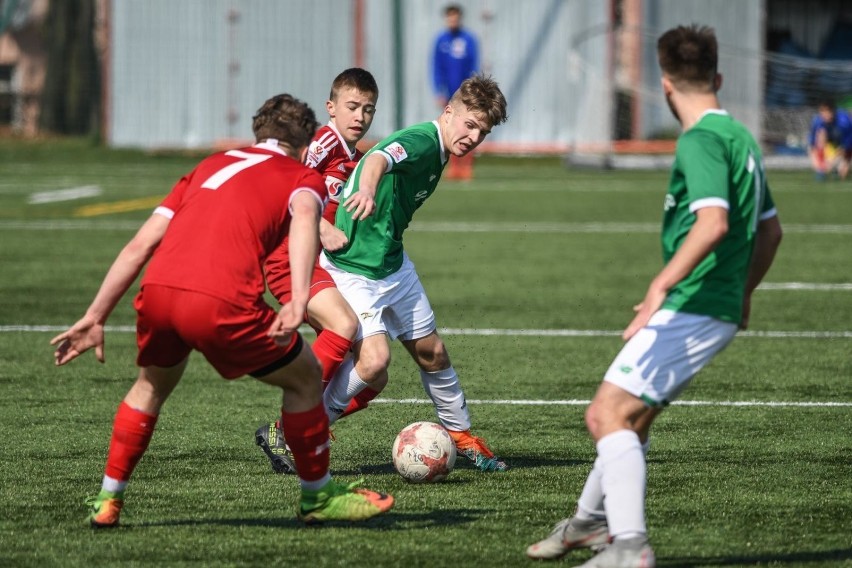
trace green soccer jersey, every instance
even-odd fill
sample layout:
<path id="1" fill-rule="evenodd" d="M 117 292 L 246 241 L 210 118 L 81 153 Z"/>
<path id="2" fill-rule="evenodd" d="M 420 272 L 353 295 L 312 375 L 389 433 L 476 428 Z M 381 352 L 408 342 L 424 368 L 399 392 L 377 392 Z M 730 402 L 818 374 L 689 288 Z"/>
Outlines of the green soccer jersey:
<path id="1" fill-rule="evenodd" d="M 446 159 L 438 123 L 434 121 L 415 125 L 396 132 L 380 142 L 365 154 L 344 186 L 341 203 L 358 190 L 362 167 L 370 155 L 379 153 L 386 159 L 388 166 L 377 187 L 374 212 L 364 220 L 355 220 L 343 206 L 338 209 L 334 224 L 345 233 L 349 242 L 341 250 L 324 252 L 328 259 L 338 268 L 376 280 L 382 279 L 399 270 L 403 261 L 403 233 L 408 226 L 415 212 L 434 191 L 439 181 Z"/>
<path id="2" fill-rule="evenodd" d="M 663 308 L 704 315 L 735 323 L 741 322 L 745 287 L 758 221 L 775 216 L 775 207 L 766 183 L 760 148 L 746 128 L 723 111 L 713 110 L 705 113 L 694 126 L 679 137 L 668 190 L 665 200 L 662 235 L 663 260 L 667 263 L 681 245 L 696 219 L 695 211 L 705 206 L 722 206 L 728 209 L 728 233 L 712 252 L 698 264 L 692 272 L 670 290 Z"/>

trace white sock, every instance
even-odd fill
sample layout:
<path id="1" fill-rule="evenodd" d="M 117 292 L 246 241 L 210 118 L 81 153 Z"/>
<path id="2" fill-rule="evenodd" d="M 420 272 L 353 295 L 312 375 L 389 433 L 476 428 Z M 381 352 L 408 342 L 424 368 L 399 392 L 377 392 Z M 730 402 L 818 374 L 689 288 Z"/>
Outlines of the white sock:
<path id="1" fill-rule="evenodd" d="M 601 484 L 601 469 L 599 465 L 599 459 L 596 459 L 587 479 L 578 502 L 577 511 L 575 515 L 578 519 L 583 520 L 604 519 L 606 514 L 604 507 L 604 496 Z M 650 436 L 641 447 L 645 457 L 650 447 Z"/>
<path id="2" fill-rule="evenodd" d="M 420 370 L 421 380 L 427 394 L 434 404 L 438 418 L 442 425 L 449 430 L 460 431 L 468 431 L 471 425 L 465 398 L 460 386 L 457 374 L 452 366 L 447 369 L 434 372 Z"/>
<path id="3" fill-rule="evenodd" d="M 359 377 L 354 365 L 354 360 L 350 358 L 343 362 L 333 377 L 323 394 L 323 404 L 329 419 L 329 423 L 333 424 L 345 410 L 352 399 L 369 385 Z"/>
<path id="4" fill-rule="evenodd" d="M 610 534 L 615 538 L 621 538 L 645 535 L 647 531 L 644 515 L 646 480 L 646 463 L 638 435 L 631 430 L 624 429 L 608 434 L 598 441 L 597 446 L 598 460 L 601 472 L 601 486 L 604 497 L 604 505 Z"/>
<path id="5" fill-rule="evenodd" d="M 576 517 L 581 520 L 604 519 L 606 515 L 604 508 L 604 497 L 601 485 L 601 469 L 599 463 L 601 458 L 597 458 L 594 463 L 591 471 L 588 476 L 579 499 L 577 508 Z"/>
<path id="6" fill-rule="evenodd" d="M 331 475 L 327 472 L 323 477 L 318 480 L 312 481 L 308 481 L 300 478 L 300 485 L 303 490 L 317 491 L 323 487 L 327 483 L 331 480 Z"/>
<path id="7" fill-rule="evenodd" d="M 118 493 L 123 492 L 128 484 L 128 481 L 122 481 L 112 478 L 108 476 L 104 475 L 102 482 L 102 490 L 108 491 L 114 493 Z"/>

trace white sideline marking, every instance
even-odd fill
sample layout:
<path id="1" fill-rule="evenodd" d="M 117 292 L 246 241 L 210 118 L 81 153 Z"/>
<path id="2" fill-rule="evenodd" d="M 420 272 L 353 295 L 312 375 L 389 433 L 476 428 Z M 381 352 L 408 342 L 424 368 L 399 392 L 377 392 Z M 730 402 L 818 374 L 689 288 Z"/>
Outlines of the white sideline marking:
<path id="1" fill-rule="evenodd" d="M 127 220 L 123 221 L 117 220 L 107 221 L 103 221 L 60 219 L 54 220 L 20 221 L 0 221 L 0 230 L 11 230 L 16 231 L 31 230 L 36 231 L 83 230 L 90 231 L 104 230 L 108 231 L 119 230 L 135 231 L 141 227 L 144 221 L 142 220 L 131 221 Z"/>
<path id="2" fill-rule="evenodd" d="M 499 232 L 517 233 L 574 234 L 592 233 L 597 234 L 658 234 L 660 229 L 660 223 L 616 223 L 602 222 L 580 223 L 545 222 L 415 222 L 410 225 L 411 230 L 419 232 L 464 233 Z M 137 230 L 144 221 L 92 220 L 56 219 L 54 220 L 35 220 L 25 221 L 8 220 L 0 221 L 0 230 L 36 230 L 40 231 L 57 230 Z M 829 224 L 824 225 L 786 224 L 782 227 L 788 233 L 847 234 L 852 234 L 852 225 Z"/>
<path id="3" fill-rule="evenodd" d="M 771 291 L 780 290 L 795 290 L 818 291 L 845 291 L 852 290 L 852 283 L 813 283 L 791 282 L 785 283 L 764 283 L 758 286 L 757 290 L 767 290 Z"/>
<path id="4" fill-rule="evenodd" d="M 628 223 L 606 222 L 575 223 L 545 222 L 415 222 L 410 225 L 411 230 L 423 232 L 443 232 L 466 233 L 496 232 L 539 233 L 604 233 L 608 234 L 631 233 L 639 233 L 658 234 L 660 230 L 660 223 Z M 809 233 L 852 234 L 852 225 L 820 225 L 786 224 L 782 228 L 789 233 Z"/>
<path id="5" fill-rule="evenodd" d="M 99 186 L 91 185 L 59 190 L 37 192 L 29 195 L 28 204 L 40 204 L 67 201 L 100 195 L 104 192 Z"/>
<path id="6" fill-rule="evenodd" d="M 502 329 L 488 328 L 480 329 L 458 328 L 439 328 L 438 332 L 445 336 L 516 336 L 539 337 L 620 337 L 623 332 L 619 330 L 586 330 L 564 329 Z M 738 333 L 738 337 L 787 338 L 817 339 L 824 338 L 852 338 L 852 331 L 744 331 Z M 63 332 L 71 326 L 43 325 L 0 325 L 0 333 L 15 332 Z M 104 331 L 123 333 L 135 333 L 135 326 L 106 326 Z M 308 325 L 299 330 L 303 333 L 314 333 Z"/>
<path id="7" fill-rule="evenodd" d="M 852 407 L 852 402 L 793 402 L 771 401 L 694 401 L 684 400 L 671 402 L 671 406 L 707 406 L 730 407 Z M 512 405 L 521 406 L 586 406 L 592 401 L 575 399 L 569 400 L 494 400 L 468 399 L 466 403 L 473 404 Z M 431 399 L 394 399 L 376 398 L 370 403 L 399 404 L 432 404 Z"/>
<path id="8" fill-rule="evenodd" d="M 443 335 L 494 336 L 523 336 L 546 337 L 586 337 L 621 336 L 622 331 L 616 330 L 583 330 L 561 329 L 478 329 L 442 328 L 438 332 Z M 852 331 L 743 331 L 736 334 L 740 337 L 804 338 L 852 338 Z"/>

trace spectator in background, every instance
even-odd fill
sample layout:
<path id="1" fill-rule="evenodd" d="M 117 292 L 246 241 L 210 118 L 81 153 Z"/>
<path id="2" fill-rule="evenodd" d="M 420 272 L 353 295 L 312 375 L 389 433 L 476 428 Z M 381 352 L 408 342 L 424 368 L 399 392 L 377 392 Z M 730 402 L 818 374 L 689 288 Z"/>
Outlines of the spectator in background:
<path id="1" fill-rule="evenodd" d="M 819 104 L 817 115 L 813 118 L 808 140 L 810 161 L 817 177 L 821 181 L 826 179 L 829 174 L 836 173 L 842 180 L 847 177 L 852 156 L 852 120 L 849 114 L 844 110 L 837 108 L 833 101 L 826 100 Z"/>
<path id="2" fill-rule="evenodd" d="M 444 10 L 446 29 L 436 37 L 432 58 L 433 86 L 438 106 L 443 109 L 464 80 L 472 76 L 479 71 L 479 48 L 477 38 L 462 27 L 463 10 L 459 5 L 450 4 Z M 471 179 L 473 171 L 473 153 L 471 152 L 462 157 L 450 156 L 446 179 Z"/>

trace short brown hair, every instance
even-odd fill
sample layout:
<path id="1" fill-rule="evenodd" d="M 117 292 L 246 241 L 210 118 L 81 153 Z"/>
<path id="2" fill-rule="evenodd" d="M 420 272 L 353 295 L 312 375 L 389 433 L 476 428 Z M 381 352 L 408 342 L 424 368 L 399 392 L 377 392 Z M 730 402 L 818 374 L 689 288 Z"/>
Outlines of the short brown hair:
<path id="1" fill-rule="evenodd" d="M 497 83 L 489 75 L 477 74 L 463 81 L 450 100 L 450 104 L 458 102 L 464 105 L 466 109 L 482 115 L 491 127 L 504 123 L 507 119 L 507 102 Z"/>
<path id="2" fill-rule="evenodd" d="M 679 26 L 666 31 L 657 41 L 657 51 L 660 67 L 664 74 L 668 76 L 679 90 L 684 91 L 711 92 L 715 91 L 718 60 L 718 46 L 714 30 L 710 27 L 693 24 L 689 26 Z"/>
<path id="3" fill-rule="evenodd" d="M 288 94 L 279 94 L 267 100 L 256 113 L 253 117 L 252 128 L 257 141 L 271 138 L 289 146 L 293 149 L 307 147 L 319 126 L 314 111 L 305 103 Z"/>
<path id="4" fill-rule="evenodd" d="M 345 70 L 338 74 L 332 84 L 329 99 L 336 100 L 339 91 L 344 88 L 353 88 L 365 94 L 373 95 L 378 99 L 379 90 L 376 82 L 373 76 L 369 71 L 357 67 L 353 67 Z"/>
<path id="5" fill-rule="evenodd" d="M 457 4 L 450 4 L 445 7 L 444 12 L 445 16 L 448 16 L 452 14 L 456 14 L 463 17 L 463 10 L 461 6 Z"/>

